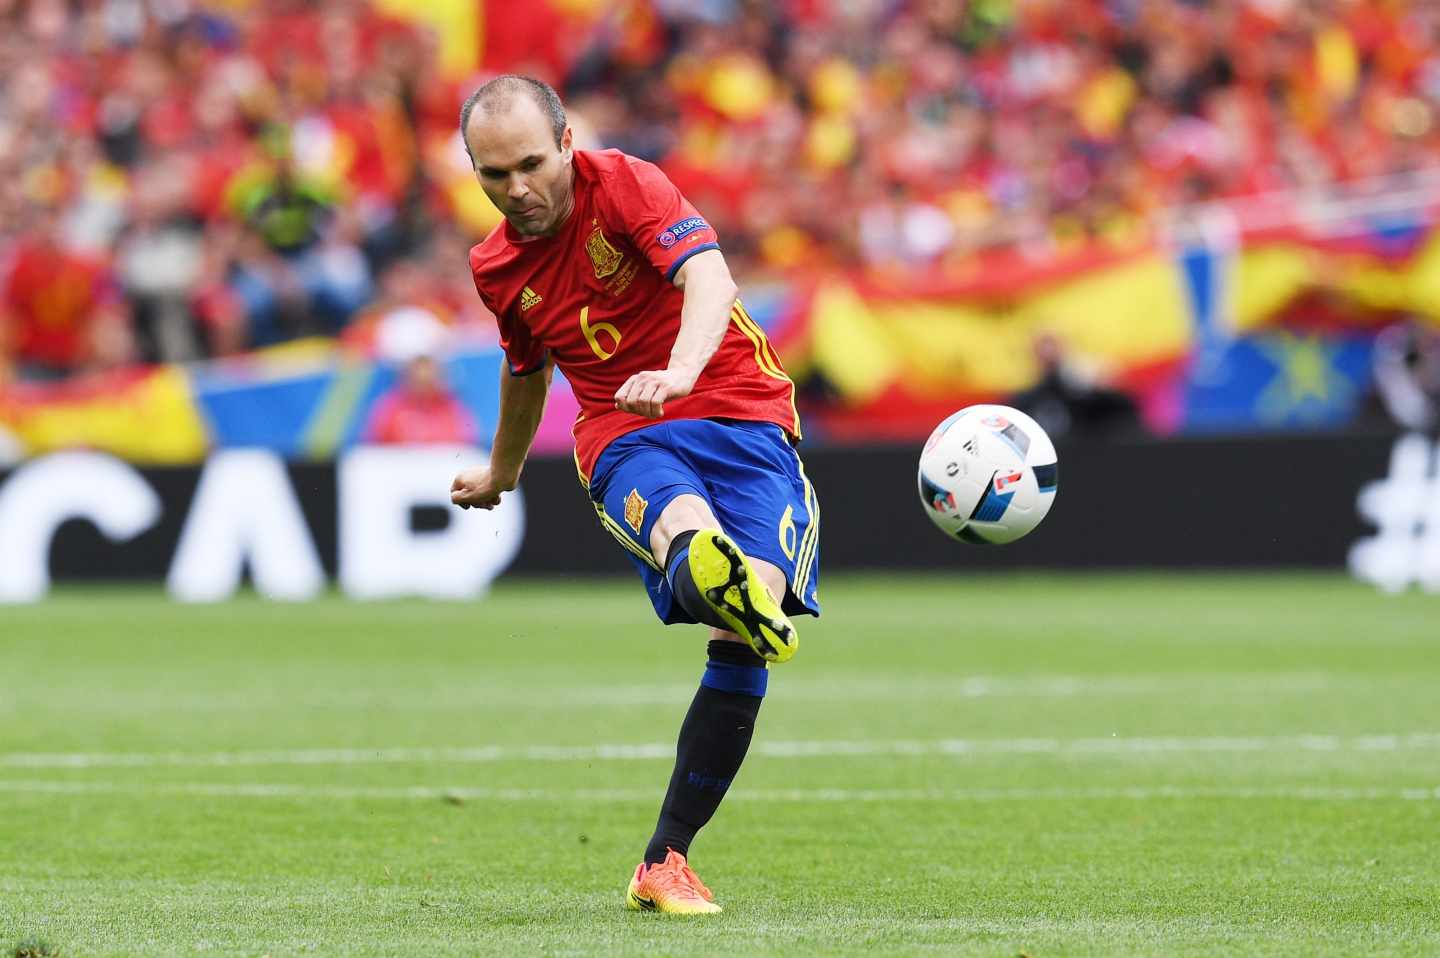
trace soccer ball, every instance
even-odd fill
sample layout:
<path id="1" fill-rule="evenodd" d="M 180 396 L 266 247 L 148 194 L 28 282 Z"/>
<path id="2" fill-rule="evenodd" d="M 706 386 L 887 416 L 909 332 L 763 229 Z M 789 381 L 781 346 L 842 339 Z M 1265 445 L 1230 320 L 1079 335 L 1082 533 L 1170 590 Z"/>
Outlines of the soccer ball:
<path id="1" fill-rule="evenodd" d="M 925 444 L 919 461 L 918 480 L 919 494 L 927 516 L 946 534 L 972 544 L 1002 544 L 1017 540 L 1037 527 L 1054 503 L 1057 481 L 1057 458 L 1053 444 L 1041 427 L 1025 413 L 1002 405 L 974 405 L 956 412 L 938 425 Z"/>

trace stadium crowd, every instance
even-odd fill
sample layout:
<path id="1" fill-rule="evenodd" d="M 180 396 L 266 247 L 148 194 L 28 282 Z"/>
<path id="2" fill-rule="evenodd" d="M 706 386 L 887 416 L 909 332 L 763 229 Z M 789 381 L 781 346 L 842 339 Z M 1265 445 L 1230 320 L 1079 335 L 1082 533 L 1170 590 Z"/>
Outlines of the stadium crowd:
<path id="1" fill-rule="evenodd" d="M 1098 244 L 1125 247 L 1147 242 L 1155 213 L 1199 201 L 1401 174 L 1431 165 L 1440 151 L 1440 6 L 1403 0 L 779 0 L 476 0 L 485 37 L 473 70 L 444 70 L 436 31 L 354 0 L 0 0 L 0 378 L 52 379 L 103 366 L 226 355 L 311 334 L 335 335 L 366 349 L 382 316 L 420 306 L 446 325 L 488 330 L 465 267 L 465 249 L 498 220 L 473 182 L 456 130 L 458 104 L 480 78 L 509 69 L 551 80 L 567 100 L 583 146 L 614 146 L 660 163 L 715 225 L 739 274 L 781 277 L 812 269 L 959 270 L 980 251 L 1002 247 L 1041 260 Z"/>

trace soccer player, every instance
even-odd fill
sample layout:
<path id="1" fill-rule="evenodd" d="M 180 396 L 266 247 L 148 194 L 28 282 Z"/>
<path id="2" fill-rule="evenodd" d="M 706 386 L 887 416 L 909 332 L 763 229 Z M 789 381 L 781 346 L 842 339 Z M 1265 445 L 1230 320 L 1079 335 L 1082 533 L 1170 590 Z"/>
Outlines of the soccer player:
<path id="1" fill-rule="evenodd" d="M 713 815 L 744 759 L 767 683 L 766 663 L 788 661 L 799 644 L 790 615 L 817 614 L 818 504 L 793 446 L 801 437 L 793 386 L 762 331 L 746 313 L 712 228 L 657 167 L 615 150 L 576 151 L 561 102 L 549 85 L 508 74 L 482 85 L 463 105 L 460 128 L 478 180 L 505 220 L 469 254 L 477 290 L 497 319 L 504 352 L 499 419 L 489 465 L 462 471 L 452 483 L 452 502 L 463 507 L 493 508 L 518 482 L 544 406 L 553 365 L 570 381 L 581 408 L 574 426 L 577 470 L 600 520 L 637 568 L 661 621 L 709 625 L 708 658 L 698 691 L 680 728 L 675 764 L 656 829 L 628 887 L 629 908 L 691 914 L 721 911 L 686 861 L 691 840 Z"/>

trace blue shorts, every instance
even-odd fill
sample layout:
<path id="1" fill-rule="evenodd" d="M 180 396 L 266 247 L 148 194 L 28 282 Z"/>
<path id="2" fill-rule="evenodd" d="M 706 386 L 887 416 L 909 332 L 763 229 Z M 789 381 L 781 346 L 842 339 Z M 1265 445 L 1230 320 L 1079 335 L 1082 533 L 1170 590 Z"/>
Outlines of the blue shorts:
<path id="1" fill-rule="evenodd" d="M 781 605 L 786 613 L 819 615 L 818 586 L 819 513 L 816 495 L 784 430 L 772 423 L 699 419 L 657 423 L 619 437 L 604 449 L 593 470 L 589 491 L 603 526 L 620 542 L 643 579 L 657 615 L 667 624 L 695 622 L 673 597 L 662 567 L 666 557 L 651 555 L 650 538 L 654 522 L 674 497 L 688 493 L 706 500 L 724 532 L 749 556 L 771 563 L 787 575 L 787 592 Z"/>

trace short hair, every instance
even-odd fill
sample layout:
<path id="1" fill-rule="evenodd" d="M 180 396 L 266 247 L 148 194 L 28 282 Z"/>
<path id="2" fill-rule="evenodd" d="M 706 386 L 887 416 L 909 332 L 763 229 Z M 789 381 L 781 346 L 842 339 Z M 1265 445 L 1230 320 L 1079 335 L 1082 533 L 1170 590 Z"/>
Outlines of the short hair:
<path id="1" fill-rule="evenodd" d="M 556 146 L 560 147 L 567 122 L 565 110 L 556 91 L 546 83 L 531 77 L 515 74 L 504 74 L 487 82 L 474 91 L 465 101 L 460 111 L 460 129 L 465 146 L 473 167 L 475 159 L 466 135 L 470 118 L 477 105 L 481 106 L 487 114 L 498 112 L 511 104 L 516 96 L 528 96 L 549 120 Z"/>

